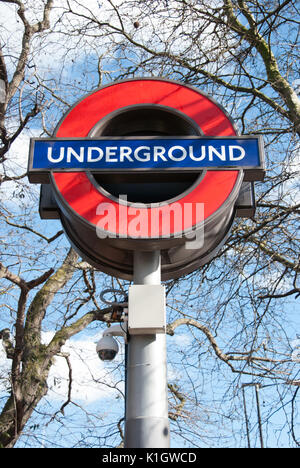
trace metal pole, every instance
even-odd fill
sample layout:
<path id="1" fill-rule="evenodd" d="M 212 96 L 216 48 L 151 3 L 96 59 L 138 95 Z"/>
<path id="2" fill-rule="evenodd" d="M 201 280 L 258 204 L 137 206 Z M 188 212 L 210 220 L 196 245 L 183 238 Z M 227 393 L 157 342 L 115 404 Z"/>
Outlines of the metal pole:
<path id="1" fill-rule="evenodd" d="M 255 388 L 256 395 L 257 411 L 258 420 L 259 432 L 260 438 L 261 448 L 264 448 L 263 436 L 262 429 L 261 414 L 260 410 L 259 393 L 260 385 L 256 383 Z"/>
<path id="2" fill-rule="evenodd" d="M 248 448 L 251 448 L 250 439 L 249 428 L 249 424 L 246 405 L 245 390 L 243 385 L 242 387 L 243 396 L 244 414 L 245 414 L 246 430 L 247 434 Z"/>
<path id="3" fill-rule="evenodd" d="M 168 412 L 167 385 L 166 335 L 162 333 L 150 335 L 130 335 L 128 345 L 126 396 L 125 447 L 126 448 L 168 448 L 170 444 Z M 161 283 L 160 251 L 151 251 L 149 252 L 134 252 L 134 284 L 156 285 Z"/>

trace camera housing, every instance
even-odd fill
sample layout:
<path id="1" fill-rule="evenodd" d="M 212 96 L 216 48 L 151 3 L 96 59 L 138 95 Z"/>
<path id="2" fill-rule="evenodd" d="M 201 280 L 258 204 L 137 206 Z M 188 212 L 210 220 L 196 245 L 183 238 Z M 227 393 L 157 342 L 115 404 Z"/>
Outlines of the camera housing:
<path id="1" fill-rule="evenodd" d="M 103 361 L 110 361 L 114 359 L 119 350 L 119 346 L 117 342 L 112 336 L 116 336 L 123 337 L 127 344 L 127 323 L 123 323 L 123 325 L 114 325 L 105 330 L 102 337 L 98 342 L 96 347 L 96 351 L 99 357 Z"/>
<path id="2" fill-rule="evenodd" d="M 98 342 L 96 347 L 96 351 L 99 357 L 102 361 L 110 361 L 114 359 L 117 354 L 119 350 L 119 347 L 117 341 L 111 336 L 107 334 L 102 337 Z"/>

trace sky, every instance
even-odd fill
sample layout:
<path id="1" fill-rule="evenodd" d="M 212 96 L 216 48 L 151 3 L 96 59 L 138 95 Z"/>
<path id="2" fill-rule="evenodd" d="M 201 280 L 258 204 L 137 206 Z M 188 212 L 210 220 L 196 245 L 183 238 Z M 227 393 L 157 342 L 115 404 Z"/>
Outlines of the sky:
<path id="1" fill-rule="evenodd" d="M 72 398 L 76 404 L 82 407 L 82 411 L 73 404 L 66 408 L 66 413 L 73 422 L 73 435 L 69 433 L 68 440 L 70 444 L 79 439 L 79 425 L 76 426 L 76 419 L 92 420 L 96 430 L 98 425 L 108 424 L 122 414 L 123 402 L 120 392 L 124 392 L 124 384 L 122 378 L 122 369 L 124 358 L 124 350 L 121 343 L 121 351 L 117 359 L 117 371 L 113 372 L 114 364 L 103 364 L 95 353 L 96 342 L 101 337 L 101 330 L 94 330 L 86 335 L 82 333 L 65 345 L 63 351 L 70 354 L 73 372 Z M 34 429 L 34 422 L 30 423 L 27 430 L 31 437 L 36 432 L 44 441 L 45 447 L 61 443 L 61 433 L 65 438 L 70 429 L 65 428 L 60 413 L 50 429 L 50 422 L 54 408 L 59 409 L 66 399 L 68 387 L 68 368 L 65 358 L 57 357 L 49 377 L 49 390 L 43 410 L 49 413 L 39 428 Z M 168 340 L 168 350 L 170 358 L 168 365 L 168 376 L 173 382 L 181 376 L 183 355 L 181 350 L 191 345 L 191 335 L 184 331 Z M 27 151 L 30 136 L 40 136 L 40 126 L 37 122 L 31 130 L 25 130 L 13 145 L 10 151 L 13 170 L 16 175 L 23 173 L 27 166 Z M 197 389 L 193 391 L 196 395 L 204 388 L 205 404 L 213 407 L 216 413 L 220 410 L 216 376 L 205 383 L 200 369 L 191 370 L 196 363 L 192 360 L 189 364 L 189 373 L 187 379 L 195 378 Z M 20 22 L 15 14 L 16 6 L 6 5 L 5 11 L 2 6 L 1 17 L 6 30 L 2 35 L 2 40 L 8 41 L 10 49 L 14 54 L 18 52 L 16 45 L 20 38 L 19 31 Z M 280 444 L 286 445 L 289 440 L 288 432 L 291 428 L 283 427 L 283 413 L 290 410 L 286 405 L 281 409 L 273 409 L 273 427 L 268 422 L 269 444 L 274 446 L 280 434 Z M 253 391 L 250 387 L 246 389 L 248 398 L 247 402 L 251 425 L 251 441 L 255 446 L 259 446 L 256 415 L 256 404 Z M 57 69 L 51 58 L 51 51 L 58 51 L 53 37 L 53 41 L 38 58 L 41 69 L 46 74 L 50 67 L 54 76 Z M 299 315 L 296 307 L 290 306 L 291 322 L 287 328 L 288 338 L 297 341 L 297 330 L 300 330 Z M 240 413 L 233 423 L 233 428 L 238 434 L 234 443 L 238 446 L 242 441 L 245 445 L 245 427 L 241 428 L 240 424 L 244 417 Z M 221 430 L 225 441 L 230 445 L 231 428 L 227 419 L 222 428 L 210 426 L 207 419 L 210 435 Z M 80 55 L 76 57 L 77 65 L 72 65 L 75 52 L 66 59 L 66 78 L 70 76 L 70 68 L 73 67 L 74 78 L 78 79 Z M 299 186 L 286 184 L 285 190 L 295 203 L 299 203 Z M 15 189 L 12 184 L 6 184 L 4 189 L 0 188 L 1 197 L 9 202 Z M 0 368 L 5 377 L 8 373 L 9 364 L 4 355 L 4 351 L 0 347 Z M 261 389 L 263 413 L 265 407 L 263 402 L 271 398 L 272 386 Z M 26 431 L 18 446 L 25 446 L 30 443 Z M 50 340 L 55 330 L 49 330 L 42 335 L 45 342 Z M 293 163 L 293 170 L 299 168 L 300 157 L 298 152 Z M 222 370 L 225 382 L 231 378 L 226 370 Z M 268 282 L 268 277 L 256 277 L 257 282 Z M 176 446 L 181 443 L 179 435 L 171 442 Z M 89 9 L 100 2 L 94 1 L 88 3 Z M 4 390 L 2 381 L 0 379 L 0 397 Z M 209 368 L 210 362 L 203 363 L 203 370 Z M 34 1 L 37 13 L 40 11 L 38 2 Z M 202 410 L 201 406 L 204 402 L 199 402 L 199 413 Z M 39 422 L 38 414 L 32 420 Z M 61 2 L 56 1 L 57 8 L 61 6 Z M 290 401 L 290 397 L 286 395 L 286 402 Z M 10 162 L 6 166 L 10 172 Z M 226 400 L 223 405 L 231 405 Z M 206 444 L 210 444 L 208 435 Z M 238 433 L 243 430 L 243 437 Z M 92 417 L 88 412 L 94 412 Z M 285 301 L 281 302 L 285 308 Z M 89 440 L 93 440 L 92 433 Z M 43 224 L 44 229 L 49 229 Z M 244 384 L 248 381 L 245 377 Z M 186 444 L 192 444 L 187 440 Z M 36 192 L 38 196 L 38 186 Z"/>

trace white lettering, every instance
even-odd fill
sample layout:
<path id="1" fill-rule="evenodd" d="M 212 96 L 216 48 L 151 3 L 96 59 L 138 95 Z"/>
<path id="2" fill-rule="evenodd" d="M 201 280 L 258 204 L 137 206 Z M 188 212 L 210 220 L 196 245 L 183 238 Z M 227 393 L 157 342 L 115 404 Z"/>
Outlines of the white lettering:
<path id="1" fill-rule="evenodd" d="M 157 463 L 158 455 L 158 453 L 148 453 L 147 451 L 146 455 L 147 459 L 146 457 L 146 463 L 150 462 L 151 463 Z M 154 461 L 152 457 L 155 457 L 155 459 Z"/>
<path id="2" fill-rule="evenodd" d="M 120 149 L 120 162 L 124 162 L 125 157 L 129 162 L 134 162 L 130 155 L 132 152 L 132 148 L 128 147 L 121 146 Z"/>
<path id="3" fill-rule="evenodd" d="M 131 205 L 128 209 L 128 216 L 136 216 L 128 222 L 128 236 L 131 238 L 139 238 L 145 236 L 145 230 L 147 234 L 148 232 L 148 210 L 137 208 L 133 205 Z"/>
<path id="4" fill-rule="evenodd" d="M 138 204 L 125 205 L 127 199 L 127 195 L 121 195 L 117 207 L 111 202 L 100 203 L 96 210 L 97 219 L 96 228 L 97 237 L 102 238 L 116 238 L 116 228 L 118 225 L 118 236 L 124 238 L 146 238 L 171 237 L 182 238 L 186 241 L 184 247 L 188 250 L 200 249 L 204 243 L 204 231 L 202 223 L 204 216 L 204 207 L 203 203 L 196 203 L 196 207 L 191 203 L 180 204 L 175 202 L 168 206 L 162 207 L 157 207 L 156 204 L 150 204 L 150 211 L 148 205 L 140 203 Z"/>
<path id="5" fill-rule="evenodd" d="M 229 160 L 232 161 L 238 161 L 244 158 L 245 154 L 245 150 L 242 147 L 238 146 L 229 146 Z M 241 153 L 238 155 L 234 156 L 233 152 L 234 150 L 237 150 Z"/>
<path id="6" fill-rule="evenodd" d="M 102 239 L 108 237 L 115 238 L 116 226 L 116 210 L 114 204 L 107 202 L 103 202 L 105 203 L 101 203 L 97 206 L 96 213 L 97 216 L 104 216 L 98 220 L 96 226 L 96 232 L 98 237 Z"/>
<path id="7" fill-rule="evenodd" d="M 47 149 L 47 158 L 49 162 L 55 165 L 63 161 L 67 167 L 68 163 L 74 167 L 78 164 L 86 163 L 87 168 L 89 163 L 94 164 L 102 160 L 108 163 L 117 163 L 121 169 L 123 165 L 129 162 L 136 167 L 142 167 L 146 163 L 151 162 L 153 167 L 157 166 L 157 168 L 167 166 L 171 167 L 173 162 L 178 162 L 187 160 L 187 166 L 193 167 L 192 160 L 201 165 L 205 165 L 205 161 L 212 162 L 214 166 L 221 166 L 220 160 L 228 164 L 233 163 L 237 164 L 247 156 L 243 146 L 233 145 L 221 145 L 217 142 L 214 144 L 209 145 L 197 143 L 186 146 L 176 145 L 167 147 L 163 146 L 153 146 L 149 142 L 149 146 L 138 146 L 134 149 L 130 146 L 108 146 L 100 144 L 99 146 L 81 146 L 77 143 L 69 146 L 49 146 Z"/>
<path id="8" fill-rule="evenodd" d="M 84 161 L 84 147 L 80 147 L 80 154 L 77 153 L 73 148 L 69 147 L 67 147 L 67 162 L 70 163 L 71 161 L 72 156 L 74 157 L 79 161 L 77 162 L 83 163 Z"/>
<path id="9" fill-rule="evenodd" d="M 104 154 L 102 149 L 98 147 L 88 147 L 87 154 L 87 162 L 96 162 L 100 161 L 103 157 Z M 98 157 L 97 155 L 94 159 L 91 152 L 96 151 L 98 152 Z"/>
<path id="10" fill-rule="evenodd" d="M 209 160 L 212 161 L 213 161 L 213 154 L 214 154 L 220 159 L 223 161 L 226 161 L 225 147 L 223 144 L 221 147 L 221 152 L 220 152 L 215 148 L 213 146 L 209 145 L 208 148 Z"/>
<path id="11" fill-rule="evenodd" d="M 127 195 L 125 194 L 120 194 L 119 197 L 119 232 L 121 236 L 127 238 L 128 227 L 127 212 Z"/>
<path id="12" fill-rule="evenodd" d="M 52 163 L 57 163 L 62 161 L 64 157 L 64 149 L 62 146 L 60 149 L 60 154 L 58 158 L 54 158 L 52 155 L 52 152 L 53 148 L 51 147 L 48 148 L 47 156 L 48 160 Z"/>
<path id="13" fill-rule="evenodd" d="M 166 151 L 166 149 L 164 147 L 160 146 L 154 146 L 153 153 L 153 161 L 156 162 L 158 161 L 158 158 L 160 158 L 164 161 L 167 161 L 167 159 L 164 155 Z"/>
<path id="14" fill-rule="evenodd" d="M 144 146 L 140 146 L 135 149 L 134 154 L 135 159 L 142 162 L 146 162 L 150 160 L 150 147 Z M 144 152 L 142 156 L 144 156 L 145 157 L 141 157 L 139 154 L 140 151 L 144 151 L 142 150 L 146 150 L 146 152 Z"/>
<path id="15" fill-rule="evenodd" d="M 183 217 L 182 208 L 180 203 L 175 203 L 163 207 L 153 208 L 151 210 L 151 237 L 156 237 L 159 232 L 159 236 L 169 238 L 171 232 L 175 233 L 182 232 Z"/>
<path id="16" fill-rule="evenodd" d="M 168 155 L 171 160 L 177 161 L 181 161 L 185 159 L 187 155 L 187 152 L 185 148 L 181 146 L 172 146 L 168 152 Z M 182 155 L 180 156 L 174 156 L 172 152 L 176 150 L 178 150 L 182 152 Z"/>
<path id="17" fill-rule="evenodd" d="M 173 463 L 173 462 L 177 462 L 178 463 L 181 458 L 181 455 L 182 454 L 174 452 L 176 453 L 169 453 L 163 454 L 167 456 L 167 458 L 163 458 L 165 459 L 162 461 L 167 461 Z"/>
<path id="18" fill-rule="evenodd" d="M 117 158 L 113 158 L 113 156 L 116 156 L 117 147 L 109 147 L 109 145 L 106 149 L 106 162 L 118 162 L 118 160 Z"/>
<path id="19" fill-rule="evenodd" d="M 184 203 L 184 229 L 186 241 L 185 246 L 185 250 L 198 250 L 203 247 L 204 243 L 204 229 L 202 228 L 199 229 L 199 220 L 201 223 L 204 219 L 204 203 L 196 203 L 195 205 L 191 203 Z M 196 211 L 193 217 L 194 208 Z M 196 222 L 198 223 L 198 227 L 196 227 Z"/>
<path id="20" fill-rule="evenodd" d="M 110 452 L 109 451 L 109 455 L 103 455 L 102 460 L 103 463 L 116 463 L 121 464 L 125 463 L 130 465 L 131 467 L 135 463 L 137 455 L 132 455 L 114 454 Z"/>
<path id="21" fill-rule="evenodd" d="M 198 156 L 198 157 L 194 155 L 194 150 L 193 146 L 189 146 L 189 157 L 193 160 L 197 161 L 201 161 L 205 159 L 206 155 L 206 148 L 205 146 L 201 146 L 201 156 Z"/>

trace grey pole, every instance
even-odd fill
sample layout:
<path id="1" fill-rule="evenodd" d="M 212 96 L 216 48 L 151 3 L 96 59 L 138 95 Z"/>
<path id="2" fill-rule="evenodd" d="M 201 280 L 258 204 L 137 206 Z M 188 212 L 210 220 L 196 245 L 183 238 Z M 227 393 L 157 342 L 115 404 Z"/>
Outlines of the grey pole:
<path id="1" fill-rule="evenodd" d="M 256 397 L 257 409 L 258 422 L 260 438 L 261 448 L 264 448 L 264 444 L 263 437 L 262 429 L 261 414 L 260 409 L 259 392 L 260 386 L 261 385 L 257 384 L 255 386 Z"/>
<path id="2" fill-rule="evenodd" d="M 164 333 L 148 335 L 130 335 L 128 345 L 127 368 L 126 407 L 125 436 L 125 448 L 168 448 L 170 444 L 168 412 L 167 387 L 166 337 Z M 134 283 L 140 285 L 158 285 L 161 281 L 160 251 L 140 252 L 136 251 L 134 255 Z"/>

